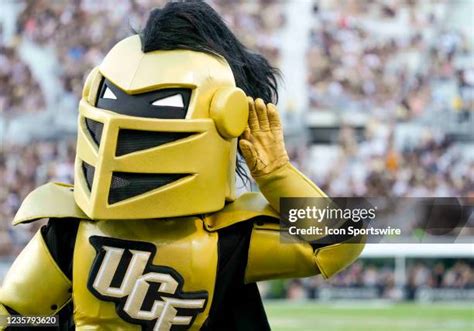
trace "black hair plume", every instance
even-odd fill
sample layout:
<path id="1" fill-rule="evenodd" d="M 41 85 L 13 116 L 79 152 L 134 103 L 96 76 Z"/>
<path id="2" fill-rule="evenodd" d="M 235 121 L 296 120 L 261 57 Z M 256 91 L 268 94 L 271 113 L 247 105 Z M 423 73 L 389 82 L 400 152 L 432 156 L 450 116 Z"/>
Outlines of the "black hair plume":
<path id="1" fill-rule="evenodd" d="M 203 52 L 223 57 L 229 64 L 233 72 L 237 87 L 241 88 L 247 95 L 256 98 L 261 98 L 266 102 L 272 102 L 276 104 L 278 100 L 278 85 L 279 71 L 270 65 L 264 57 L 249 50 L 236 38 L 215 10 L 203 1 L 193 0 L 169 2 L 161 9 L 154 9 L 151 13 L 141 34 L 142 50 L 146 52 L 161 50 L 183 49 Z"/>

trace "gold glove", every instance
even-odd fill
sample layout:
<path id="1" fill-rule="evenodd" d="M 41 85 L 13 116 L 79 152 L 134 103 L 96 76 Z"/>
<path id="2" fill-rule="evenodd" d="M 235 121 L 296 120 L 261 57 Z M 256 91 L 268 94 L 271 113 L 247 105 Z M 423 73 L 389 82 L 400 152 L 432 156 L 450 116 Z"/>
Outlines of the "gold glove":
<path id="1" fill-rule="evenodd" d="M 249 104 L 249 114 L 248 125 L 240 139 L 239 145 L 248 166 L 253 177 L 255 178 L 269 174 L 287 164 L 289 160 L 284 144 L 282 127 L 278 112 L 275 106 L 270 103 L 266 105 L 262 99 L 256 99 L 255 102 L 252 98 L 248 98 Z"/>
<path id="2" fill-rule="evenodd" d="M 276 107 L 270 103 L 266 105 L 262 99 L 258 99 L 254 102 L 252 98 L 249 98 L 249 115 L 248 126 L 242 135 L 239 144 L 240 148 L 249 168 L 261 191 L 272 207 L 279 212 L 279 201 L 281 197 L 326 197 L 326 195 L 310 180 L 289 163 L 289 159 L 285 147 L 283 137 L 283 133 L 279 116 Z"/>

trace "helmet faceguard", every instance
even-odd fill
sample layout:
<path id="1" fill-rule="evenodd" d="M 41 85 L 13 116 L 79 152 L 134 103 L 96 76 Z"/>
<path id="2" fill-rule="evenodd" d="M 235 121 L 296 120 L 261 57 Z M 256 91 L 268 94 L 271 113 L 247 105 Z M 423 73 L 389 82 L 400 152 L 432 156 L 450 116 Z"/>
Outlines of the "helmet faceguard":
<path id="1" fill-rule="evenodd" d="M 248 116 L 248 105 L 244 92 L 236 87 L 232 71 L 224 59 L 199 52 L 184 50 L 142 52 L 140 38 L 136 35 L 119 42 L 108 54 L 101 65 L 93 70 L 87 78 L 79 108 L 77 155 L 75 165 L 75 198 L 78 205 L 91 219 L 135 219 L 173 217 L 213 212 L 221 209 L 227 201 L 235 200 L 235 168 L 237 139 L 245 128 Z"/>

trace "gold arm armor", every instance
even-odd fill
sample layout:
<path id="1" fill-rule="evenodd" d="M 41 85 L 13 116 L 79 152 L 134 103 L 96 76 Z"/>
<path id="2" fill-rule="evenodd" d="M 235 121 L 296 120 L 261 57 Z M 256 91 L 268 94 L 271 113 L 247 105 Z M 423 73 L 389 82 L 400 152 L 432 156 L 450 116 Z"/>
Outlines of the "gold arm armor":
<path id="1" fill-rule="evenodd" d="M 292 243 L 281 243 L 280 238 L 280 224 L 267 223 L 262 225 L 254 225 L 249 250 L 248 261 L 245 278 L 246 282 L 251 282 L 269 279 L 283 278 L 306 277 L 320 273 L 327 279 L 351 264 L 361 253 L 365 244 L 365 237 L 354 237 L 345 242 L 337 243 L 314 250 L 308 242 Z M 279 201 L 281 197 L 328 197 L 321 189 L 289 163 L 267 175 L 260 176 L 255 178 L 260 189 L 270 204 L 275 210 L 279 210 Z"/>
<path id="2" fill-rule="evenodd" d="M 355 237 L 344 243 L 339 243 L 314 250 L 310 244 L 305 242 L 295 243 L 282 243 L 280 239 L 280 224 L 270 223 L 259 224 L 255 224 L 253 229 L 249 248 L 248 261 L 245 276 L 245 282 L 248 283 L 264 280 L 283 278 L 290 278 L 307 277 L 321 273 L 325 279 L 329 278 L 351 264 L 360 254 L 364 246 L 364 237 Z"/>
<path id="3" fill-rule="evenodd" d="M 10 315 L 8 311 L 6 309 L 1 303 L 0 306 L 0 331 L 4 331 L 6 327 L 6 317 Z"/>
<path id="4" fill-rule="evenodd" d="M 58 267 L 50 253 L 42 236 L 39 230 L 14 262 L 4 280 L 2 288 L 0 290 L 0 304 L 10 308 L 22 315 L 37 316 L 50 316 L 54 315 L 62 309 L 71 299 L 71 282 Z"/>
<path id="5" fill-rule="evenodd" d="M 245 283 L 250 283 L 263 280 L 282 278 L 286 278 L 307 277 L 319 273 L 319 271 L 314 261 L 313 248 L 307 243 L 294 243 L 284 244 L 280 242 L 280 229 L 279 224 L 273 223 L 265 223 L 259 225 L 255 224 L 251 236 L 245 278 Z"/>
<path id="6" fill-rule="evenodd" d="M 327 197 L 327 195 L 316 185 L 309 179 L 300 172 L 292 165 L 289 163 L 279 169 L 269 174 L 255 178 L 259 188 L 272 207 L 279 212 L 279 199 L 282 197 Z"/>

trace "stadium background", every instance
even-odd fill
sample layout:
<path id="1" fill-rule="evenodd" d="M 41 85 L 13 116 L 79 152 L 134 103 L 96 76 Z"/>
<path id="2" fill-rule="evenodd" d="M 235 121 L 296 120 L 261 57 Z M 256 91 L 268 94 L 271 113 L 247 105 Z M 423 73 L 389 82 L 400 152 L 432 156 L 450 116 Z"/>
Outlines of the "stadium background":
<path id="1" fill-rule="evenodd" d="M 283 117 L 287 144 L 292 161 L 332 196 L 447 197 L 451 196 L 474 197 L 474 2 L 469 0 L 432 0 L 428 1 L 354 0 L 232 1 L 210 1 L 245 45 L 265 55 L 284 74 L 279 109 Z M 24 1 L 1 0 L 0 9 L 0 283 L 11 262 L 39 226 L 35 224 L 13 229 L 9 223 L 27 193 L 47 181 L 72 182 L 77 105 L 85 76 L 115 42 L 141 27 L 150 9 L 164 1 L 132 0 L 100 1 L 86 0 L 62 1 L 50 0 Z M 272 326 L 277 330 L 465 330 L 474 329 L 474 256 L 473 233 L 466 229 L 463 234 L 463 244 L 401 245 L 374 245 L 367 247 L 360 260 L 330 281 L 317 277 L 299 280 L 266 282 L 261 284 Z"/>

